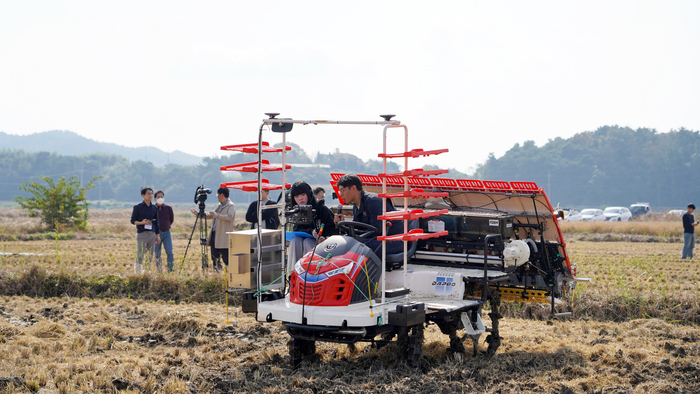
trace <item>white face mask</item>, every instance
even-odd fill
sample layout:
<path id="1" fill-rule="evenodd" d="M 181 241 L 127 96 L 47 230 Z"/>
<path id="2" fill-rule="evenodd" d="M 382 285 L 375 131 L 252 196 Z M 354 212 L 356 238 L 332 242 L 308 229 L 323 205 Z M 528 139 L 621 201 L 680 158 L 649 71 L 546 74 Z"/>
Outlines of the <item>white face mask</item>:
<path id="1" fill-rule="evenodd" d="M 161 198 L 156 199 L 156 203 L 159 204 L 163 204 L 164 202 L 164 198 L 161 197 Z"/>

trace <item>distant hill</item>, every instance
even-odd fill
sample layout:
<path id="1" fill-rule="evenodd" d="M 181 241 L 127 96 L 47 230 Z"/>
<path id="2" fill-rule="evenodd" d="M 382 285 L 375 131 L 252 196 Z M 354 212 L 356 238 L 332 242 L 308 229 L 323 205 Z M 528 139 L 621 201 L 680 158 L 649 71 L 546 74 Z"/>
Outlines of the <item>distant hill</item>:
<path id="1" fill-rule="evenodd" d="M 16 149 L 31 152 L 38 152 L 42 151 L 53 152 L 66 156 L 71 156 L 98 153 L 114 154 L 125 157 L 132 161 L 140 160 L 151 162 L 154 166 L 161 167 L 169 163 L 186 166 L 202 164 L 202 157 L 188 154 L 177 150 L 169 153 L 154 147 L 143 147 L 133 148 L 112 143 L 98 142 L 69 131 L 54 130 L 27 135 L 12 135 L 0 131 L 0 148 L 5 149 Z"/>
<path id="2" fill-rule="evenodd" d="M 639 201 L 650 202 L 654 210 L 665 208 L 683 209 L 689 202 L 700 202 L 700 132 L 682 128 L 661 134 L 652 129 L 640 128 L 635 130 L 627 127 L 603 126 L 596 130 L 579 133 L 567 139 L 556 138 L 538 148 L 533 141 L 525 141 L 522 145 L 517 143 L 500 158 L 490 155 L 486 162 L 477 168 L 478 179 L 517 181 L 532 181 L 545 188 L 553 204 L 560 203 L 564 206 L 585 207 L 626 206 Z"/>

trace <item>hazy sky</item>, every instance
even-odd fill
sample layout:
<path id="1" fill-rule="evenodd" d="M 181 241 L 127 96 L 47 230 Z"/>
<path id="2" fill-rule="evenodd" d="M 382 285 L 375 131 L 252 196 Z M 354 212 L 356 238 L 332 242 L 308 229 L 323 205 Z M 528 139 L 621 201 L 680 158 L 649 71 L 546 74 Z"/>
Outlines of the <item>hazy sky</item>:
<path id="1" fill-rule="evenodd" d="M 162 1 L 0 1 L 0 132 L 26 134 L 50 130 L 70 130 L 88 138 L 130 146 L 156 146 L 166 151 L 179 150 L 202 156 L 220 154 L 220 145 L 254 142 L 264 111 L 298 119 L 379 120 L 378 114 L 393 113 L 409 127 L 409 148 L 450 148 L 451 153 L 414 162 L 413 168 L 432 163 L 469 173 L 493 151 L 498 157 L 515 144 L 531 139 L 540 145 L 557 136 L 566 137 L 606 125 L 654 128 L 663 133 L 680 127 L 700 130 L 700 2 L 686 1 L 431 1 Z M 296 126 L 287 139 L 303 146 L 307 152 L 348 151 L 367 160 L 381 151 L 381 126 L 347 126 Z M 267 141 L 278 142 L 280 136 L 268 134 Z"/>

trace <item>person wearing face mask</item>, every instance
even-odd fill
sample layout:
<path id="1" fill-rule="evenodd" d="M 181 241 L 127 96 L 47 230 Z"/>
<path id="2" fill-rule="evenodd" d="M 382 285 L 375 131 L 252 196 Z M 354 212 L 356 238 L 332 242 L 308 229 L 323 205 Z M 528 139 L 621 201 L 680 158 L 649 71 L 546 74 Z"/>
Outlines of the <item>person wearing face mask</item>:
<path id="1" fill-rule="evenodd" d="M 164 193 L 162 190 L 158 190 L 155 194 L 156 207 L 158 212 L 158 219 L 161 243 L 155 245 L 155 257 L 157 270 L 162 272 L 161 244 L 162 245 L 167 256 L 167 267 L 169 273 L 173 271 L 174 260 L 172 239 L 170 231 L 172 225 L 174 221 L 174 213 L 172 207 L 164 203 Z"/>
<path id="2" fill-rule="evenodd" d="M 328 236 L 339 234 L 335 227 L 334 216 L 330 209 L 322 202 L 317 201 L 310 186 L 304 181 L 298 181 L 290 188 L 291 204 L 292 209 L 298 205 L 310 205 L 315 210 L 313 224 L 308 225 L 294 224 L 293 231 L 309 234 L 312 237 L 305 237 L 295 236 L 290 242 L 288 253 L 288 259 L 291 264 L 295 263 L 310 250 L 312 250 L 317 241 L 321 244 Z M 319 237 L 319 232 L 321 225 L 325 226 L 321 237 Z"/>

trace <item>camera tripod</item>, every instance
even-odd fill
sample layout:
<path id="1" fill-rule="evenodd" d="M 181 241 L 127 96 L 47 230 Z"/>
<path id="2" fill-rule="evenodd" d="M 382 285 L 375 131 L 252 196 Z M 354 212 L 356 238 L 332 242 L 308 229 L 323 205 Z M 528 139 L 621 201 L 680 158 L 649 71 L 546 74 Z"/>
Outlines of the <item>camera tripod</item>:
<path id="1" fill-rule="evenodd" d="M 207 227 L 207 217 L 205 211 L 205 205 L 204 201 L 200 201 L 198 206 L 199 210 L 188 242 L 183 258 L 184 262 L 195 230 L 197 227 L 197 223 L 199 223 L 199 234 L 201 249 L 202 266 L 202 270 L 205 271 L 208 269 L 208 257 L 206 248 L 207 246 L 207 236 L 208 232 Z"/>

